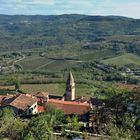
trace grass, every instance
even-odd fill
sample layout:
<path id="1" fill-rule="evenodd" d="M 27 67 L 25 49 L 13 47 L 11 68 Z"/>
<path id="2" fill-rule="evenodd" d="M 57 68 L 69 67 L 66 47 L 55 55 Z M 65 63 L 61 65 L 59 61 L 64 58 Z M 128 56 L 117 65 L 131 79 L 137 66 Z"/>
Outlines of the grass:
<path id="1" fill-rule="evenodd" d="M 133 64 L 140 65 L 140 57 L 136 55 L 129 53 L 125 53 L 127 54 L 123 54 L 123 55 L 108 59 L 104 60 L 101 61 L 106 64 L 114 65 L 114 64 L 118 66 L 123 66 L 127 64 Z"/>
<path id="2" fill-rule="evenodd" d="M 50 93 L 50 94 L 59 95 L 64 95 L 66 86 L 65 84 L 61 84 L 60 82 L 60 84 L 56 83 L 57 84 L 25 84 L 21 85 L 21 86 L 20 90 L 26 93 L 32 94 L 30 93 L 35 93 L 43 91 L 46 91 Z M 97 88 L 95 88 L 90 85 L 86 84 L 76 84 L 76 95 L 77 97 L 81 96 L 85 96 L 90 97 L 96 89 Z M 7 93 L 7 91 L 14 90 L 14 86 L 0 86 L 0 90 L 3 92 L 0 92 L 2 94 Z"/>
<path id="3" fill-rule="evenodd" d="M 36 71 L 40 70 L 43 71 L 41 70 L 57 72 L 65 69 L 69 69 L 78 63 L 80 63 L 74 60 L 53 60 L 46 57 L 42 57 L 35 55 L 31 55 L 33 56 L 27 57 L 19 62 L 18 61 L 19 66 L 20 64 L 21 66 L 24 71 L 28 70 L 32 71 Z"/>
<path id="4" fill-rule="evenodd" d="M 25 84 L 21 86 L 21 90 L 26 93 L 35 93 L 43 91 L 46 91 L 50 93 L 51 94 L 59 95 L 63 95 L 65 90 L 64 85 L 65 84 Z"/>
<path id="5" fill-rule="evenodd" d="M 41 71 L 45 72 L 43 71 L 48 72 L 60 72 L 62 70 L 68 69 L 68 70 L 72 68 L 74 66 L 78 64 L 79 64 L 79 62 L 75 60 L 55 59 L 57 60 L 53 59 L 50 59 L 46 57 L 42 57 L 35 55 L 33 55 L 29 57 L 27 55 L 26 58 L 16 63 L 17 64 L 21 66 L 22 70 L 22 71 L 26 71 L 24 72 L 29 71 L 27 72 L 32 71 Z M 0 79 L 1 81 L 1 77 L 0 75 Z"/>
<path id="6" fill-rule="evenodd" d="M 70 68 L 78 64 L 79 62 L 72 60 L 58 60 L 54 61 L 54 62 L 47 65 L 43 67 L 42 68 L 42 69 L 55 72 L 60 71 L 66 69 L 72 69 Z"/>
<path id="7" fill-rule="evenodd" d="M 34 55 L 31 57 L 27 57 L 21 61 L 17 63 L 22 66 L 23 70 L 32 70 L 40 68 L 46 64 L 52 61 L 52 60 L 49 59 L 45 57 L 42 57 Z"/>
<path id="8" fill-rule="evenodd" d="M 26 84 L 21 86 L 21 90 L 25 92 L 26 93 L 36 93 L 40 91 L 46 91 L 50 93 L 51 94 L 60 95 L 64 95 L 66 86 L 65 84 Z M 76 84 L 76 96 L 91 96 L 93 91 L 93 88 L 91 86 L 84 84 Z"/>
<path id="9" fill-rule="evenodd" d="M 42 57 L 36 54 L 32 54 L 32 56 L 26 56 L 26 58 L 17 63 L 22 67 L 24 71 L 28 70 L 33 71 L 40 70 L 38 71 L 42 70 L 54 72 L 59 71 L 66 69 L 70 69 L 74 66 L 83 61 L 100 60 L 107 58 L 108 58 L 112 57 L 116 55 L 114 50 L 108 49 L 103 49 L 105 50 L 101 50 L 93 51 L 93 49 L 90 53 L 89 50 L 87 54 L 82 54 L 82 53 L 77 56 L 74 55 L 76 54 L 71 55 L 71 57 L 76 58 L 80 59 L 78 60 L 80 61 L 74 60 L 53 60 L 46 57 Z"/>
<path id="10" fill-rule="evenodd" d="M 104 49 L 106 50 L 100 50 L 85 54 L 86 55 L 81 55 L 80 58 L 85 61 L 94 60 L 101 60 L 107 58 L 114 57 L 116 54 L 114 50 L 110 50 Z"/>

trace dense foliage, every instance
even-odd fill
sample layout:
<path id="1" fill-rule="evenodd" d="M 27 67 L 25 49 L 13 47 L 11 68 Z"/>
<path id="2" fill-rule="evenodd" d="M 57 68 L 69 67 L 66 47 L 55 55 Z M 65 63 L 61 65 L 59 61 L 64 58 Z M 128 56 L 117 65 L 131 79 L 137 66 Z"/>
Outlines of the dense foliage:
<path id="1" fill-rule="evenodd" d="M 140 20 L 122 17 L 112 16 L 105 17 L 101 16 L 97 16 L 75 15 L 71 15 L 49 16 L 16 16 L 0 15 L 0 45 L 1 43 L 0 50 L 2 51 L 22 49 L 30 48 L 43 47 L 57 45 L 63 47 L 69 44 L 73 45 L 78 43 L 82 43 L 82 48 L 86 50 L 87 49 L 98 49 L 106 47 L 112 47 L 119 52 L 127 49 L 127 51 L 132 52 L 139 53 L 139 39 L 140 31 L 139 33 L 140 24 Z"/>
<path id="2" fill-rule="evenodd" d="M 10 85 L 14 85 L 14 88 L 5 87 L 0 90 L 0 94 L 12 93 L 16 91 L 22 92 L 24 84 L 29 85 L 36 90 L 37 86 L 32 84 L 42 84 L 41 91 L 46 83 L 48 91 L 49 84 L 59 84 L 57 88 L 52 87 L 56 94 L 60 93 L 63 94 L 65 89 L 65 82 L 70 69 L 73 72 L 76 83 L 76 95 L 92 96 L 96 96 L 106 100 L 105 108 L 93 111 L 97 113 L 98 119 L 94 120 L 93 125 L 93 131 L 97 133 L 111 136 L 115 140 L 123 139 L 134 140 L 140 140 L 139 131 L 140 128 L 139 113 L 140 100 L 139 95 L 139 90 L 130 91 L 117 88 L 111 86 L 120 83 L 138 84 L 140 82 L 139 78 L 140 52 L 140 20 L 129 18 L 113 16 L 104 17 L 100 16 L 72 15 L 48 16 L 14 16 L 0 15 L 0 64 L 3 68 L 0 67 L 0 85 L 5 86 Z M 71 133 L 66 133 L 65 129 L 80 131 L 80 126 L 76 116 L 65 118 L 63 112 L 54 109 L 50 107 L 46 112 L 30 119 L 22 119 L 14 116 L 11 110 L 7 110 L 0 111 L 0 139 L 7 137 L 13 140 L 37 140 L 54 139 L 53 133 L 58 129 L 61 124 L 62 130 L 60 128 L 59 132 L 62 132 L 63 136 L 74 135 Z M 127 75 L 127 69 L 129 68 L 134 72 Z M 58 87 L 59 91 L 55 91 Z"/>
<path id="3" fill-rule="evenodd" d="M 77 136 L 81 135 L 85 137 L 87 132 L 99 134 L 107 136 L 110 136 L 112 140 L 118 140 L 122 139 L 127 140 L 140 140 L 140 117 L 139 119 L 140 112 L 140 95 L 139 97 L 140 90 L 138 89 L 131 91 L 131 92 L 114 87 L 106 89 L 106 96 L 109 96 L 104 101 L 106 105 L 102 108 L 95 108 L 91 111 L 94 113 L 94 118 L 92 121 L 92 129 L 87 127 L 83 129 L 83 125 L 78 122 L 78 118 L 74 115 L 70 117 L 65 117 L 62 111 L 58 110 L 55 110 L 52 106 L 48 106 L 47 111 L 42 114 L 35 116 L 30 119 L 15 117 L 12 110 L 6 109 L 0 111 L 0 138 L 9 138 L 12 140 L 43 140 L 41 139 L 47 140 L 51 140 L 55 139 L 55 132 L 63 134 L 61 136 L 66 138 L 71 136 Z M 80 134 L 75 131 L 80 132 L 78 131 L 84 132 Z"/>

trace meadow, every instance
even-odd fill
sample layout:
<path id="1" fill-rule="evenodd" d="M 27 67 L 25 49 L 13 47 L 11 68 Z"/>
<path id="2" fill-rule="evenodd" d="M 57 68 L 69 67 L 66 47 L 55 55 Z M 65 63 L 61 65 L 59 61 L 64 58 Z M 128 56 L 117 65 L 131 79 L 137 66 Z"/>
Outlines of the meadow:
<path id="1" fill-rule="evenodd" d="M 79 56 L 80 59 L 84 61 L 92 61 L 99 60 L 97 61 L 102 60 L 107 58 L 111 58 L 115 56 L 116 56 L 116 52 L 114 50 L 110 49 L 104 49 L 102 50 L 91 50 L 89 53 Z"/>
<path id="2" fill-rule="evenodd" d="M 31 70 L 38 69 L 50 62 L 51 62 L 51 60 L 45 57 L 42 57 L 37 55 L 33 55 L 29 57 L 27 55 L 26 58 L 16 64 L 22 65 L 21 66 L 24 71 L 25 70 Z"/>
<path id="3" fill-rule="evenodd" d="M 84 51 L 80 53 L 82 54 L 75 55 L 75 54 L 70 56 L 72 57 L 67 58 L 55 55 L 57 56 L 53 58 L 50 58 L 46 56 L 42 57 L 36 54 L 32 54 L 31 56 L 26 56 L 25 59 L 22 60 L 15 64 L 17 64 L 21 66 L 23 71 L 41 71 L 56 72 L 64 70 L 69 70 L 75 66 L 81 63 L 89 61 L 101 60 L 114 57 L 115 55 L 116 57 L 116 52 L 112 49 L 104 49 L 102 50 L 98 50 Z"/>
<path id="4" fill-rule="evenodd" d="M 140 65 L 140 57 L 136 55 L 129 53 L 125 53 L 125 54 L 112 58 L 106 59 L 101 61 L 103 62 L 103 63 L 111 65 L 116 65 L 120 67 L 128 64 L 133 64 Z"/>
<path id="5" fill-rule="evenodd" d="M 20 88 L 21 91 L 25 93 L 31 94 L 39 92 L 47 92 L 54 95 L 64 95 L 66 86 L 65 83 L 59 84 L 61 83 L 55 83 L 57 84 L 52 83 L 50 84 L 22 84 Z M 95 87 L 87 84 L 76 84 L 76 96 L 78 97 L 83 96 L 87 96 L 89 97 L 93 95 L 96 89 Z M 0 93 L 3 94 L 11 93 L 14 89 L 14 86 L 0 86 Z"/>

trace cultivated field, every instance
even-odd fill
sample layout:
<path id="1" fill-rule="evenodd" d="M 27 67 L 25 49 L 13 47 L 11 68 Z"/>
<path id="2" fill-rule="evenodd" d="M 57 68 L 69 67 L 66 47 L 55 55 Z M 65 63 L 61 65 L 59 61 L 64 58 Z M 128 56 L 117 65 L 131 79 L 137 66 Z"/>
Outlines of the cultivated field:
<path id="1" fill-rule="evenodd" d="M 66 69 L 69 69 L 74 66 L 78 64 L 79 62 L 75 60 L 67 60 L 63 59 L 65 60 L 61 59 L 63 60 L 59 59 L 61 60 L 57 59 L 59 60 L 55 59 L 50 59 L 46 57 L 42 57 L 35 55 L 34 55 L 30 57 L 27 57 L 16 64 L 19 64 L 22 68 L 25 71 L 29 70 L 30 71 L 41 71 L 39 70 L 43 71 L 41 70 L 45 71 L 43 70 L 47 71 L 56 72 Z"/>
<path id="2" fill-rule="evenodd" d="M 63 95 L 65 92 L 66 85 L 65 84 L 61 84 L 55 83 L 57 84 L 25 84 L 21 85 L 20 91 L 21 90 L 26 93 L 35 93 L 43 91 L 45 91 L 51 94 L 58 95 Z M 89 96 L 93 95 L 95 90 L 97 89 L 93 87 L 86 84 L 76 84 L 76 96 Z M 10 90 L 14 90 L 14 86 L 0 86 L 0 92 L 1 90 L 0 94 L 8 94 L 6 93 L 10 92 Z"/>
<path id="3" fill-rule="evenodd" d="M 86 55 L 82 55 L 78 58 L 80 58 L 83 60 L 87 61 L 91 60 L 89 61 L 94 60 L 100 60 L 113 57 L 117 54 L 116 53 L 114 50 L 100 50 L 96 51 L 92 51 L 91 53 L 84 54 Z"/>
<path id="4" fill-rule="evenodd" d="M 54 60 L 53 62 L 41 68 L 44 70 L 52 71 L 55 72 L 60 71 L 66 69 L 68 70 L 72 68 L 70 67 L 72 67 L 80 63 L 80 62 L 73 60 Z"/>
<path id="5" fill-rule="evenodd" d="M 25 70 L 33 70 L 38 69 L 47 64 L 47 63 L 51 63 L 49 62 L 53 61 L 45 57 L 41 57 L 36 55 L 31 56 L 33 57 L 27 57 L 21 61 L 17 63 L 20 65 L 21 65 L 22 69 Z"/>
<path id="6" fill-rule="evenodd" d="M 59 95 L 63 95 L 65 92 L 66 85 L 64 84 L 26 84 L 21 86 L 21 90 L 25 92 L 26 93 L 36 93 L 42 91 L 46 91 L 50 93 L 51 94 Z M 93 94 L 94 88 L 85 84 L 76 84 L 76 96 L 91 96 Z"/>
<path id="7" fill-rule="evenodd" d="M 133 64 L 140 65 L 140 57 L 130 53 L 126 53 L 126 54 L 112 58 L 101 61 L 106 64 L 114 65 L 114 64 L 118 66 L 123 66 L 127 64 Z"/>
<path id="8" fill-rule="evenodd" d="M 116 55 L 115 51 L 110 49 L 111 50 L 101 50 L 95 51 L 87 52 L 87 54 L 80 54 L 77 56 L 71 56 L 71 58 L 76 58 L 75 60 L 73 59 L 70 60 L 66 59 L 51 59 L 44 56 L 45 57 L 42 57 L 38 55 L 26 56 L 25 59 L 22 60 L 17 63 L 18 64 L 21 66 L 24 71 L 45 71 L 57 72 L 65 69 L 69 70 L 70 69 L 74 66 L 78 64 L 86 61 L 90 61 L 101 60 L 114 57 Z"/>

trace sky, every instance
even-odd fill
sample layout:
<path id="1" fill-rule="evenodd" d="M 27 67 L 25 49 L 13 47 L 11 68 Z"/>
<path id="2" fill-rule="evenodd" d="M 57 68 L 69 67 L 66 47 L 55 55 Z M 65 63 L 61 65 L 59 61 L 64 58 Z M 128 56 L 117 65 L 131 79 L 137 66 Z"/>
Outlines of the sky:
<path id="1" fill-rule="evenodd" d="M 24 15 L 51 15 L 70 14 L 76 14 L 95 15 L 116 15 L 129 17 L 138 18 L 140 19 L 140 0 L 0 0 L 0 14 L 17 15 L 17 14 Z"/>

